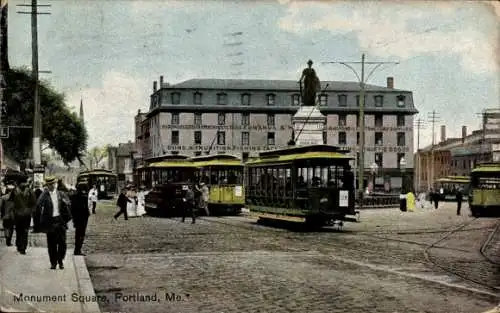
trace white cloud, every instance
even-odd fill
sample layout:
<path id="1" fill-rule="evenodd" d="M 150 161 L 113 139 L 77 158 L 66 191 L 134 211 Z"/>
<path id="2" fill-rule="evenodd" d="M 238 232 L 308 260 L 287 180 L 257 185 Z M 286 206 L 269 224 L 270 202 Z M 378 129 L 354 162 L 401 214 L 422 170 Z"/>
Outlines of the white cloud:
<path id="1" fill-rule="evenodd" d="M 441 2 L 429 4 L 425 7 L 420 3 L 411 3 L 384 5 L 371 2 L 363 3 L 363 10 L 356 2 L 316 3 L 313 10 L 319 14 L 316 18 L 311 18 L 307 11 L 313 6 L 302 3 L 293 2 L 288 5 L 288 14 L 279 21 L 279 28 L 303 35 L 316 30 L 329 30 L 333 33 L 340 34 L 351 32 L 356 32 L 361 49 L 371 55 L 385 58 L 394 57 L 405 59 L 426 53 L 440 53 L 459 54 L 462 59 L 462 65 L 468 70 L 479 74 L 498 70 L 496 54 L 498 35 L 493 29 L 488 35 L 478 29 L 471 28 L 467 29 L 466 20 L 462 22 L 455 17 L 463 5 L 459 3 L 453 4 Z M 409 28 L 418 25 L 418 30 Z M 433 11 L 429 10 L 429 5 L 433 5 Z"/>
<path id="2" fill-rule="evenodd" d="M 103 78 L 101 88 L 90 88 L 68 93 L 68 101 L 74 108 L 76 112 L 79 112 L 80 99 L 83 98 L 84 118 L 89 137 L 88 142 L 88 148 L 109 144 L 116 145 L 120 142 L 134 141 L 134 118 L 139 108 L 144 108 L 147 106 L 148 94 L 149 89 L 145 91 L 146 82 L 131 77 L 119 72 L 107 72 Z"/>

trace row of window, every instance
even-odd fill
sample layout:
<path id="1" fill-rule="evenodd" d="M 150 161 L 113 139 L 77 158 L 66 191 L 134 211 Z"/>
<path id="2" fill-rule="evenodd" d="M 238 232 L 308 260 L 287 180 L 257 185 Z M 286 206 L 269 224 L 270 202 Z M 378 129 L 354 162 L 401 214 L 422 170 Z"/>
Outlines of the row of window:
<path id="1" fill-rule="evenodd" d="M 250 125 L 250 113 L 241 113 L 241 123 L 244 127 Z M 338 123 L 339 127 L 343 127 L 347 126 L 347 114 L 338 114 Z M 171 125 L 180 125 L 180 113 L 173 112 L 175 113 L 171 113 Z M 375 123 L 375 127 L 383 127 L 383 114 L 375 114 L 374 117 Z M 202 113 L 194 113 L 194 125 L 202 126 Z M 226 113 L 218 113 L 218 125 L 226 125 Z M 275 126 L 275 114 L 267 114 L 267 126 Z M 405 127 L 405 115 L 397 115 L 397 127 Z M 357 125 L 359 128 L 359 116 L 357 115 Z"/>
<path id="2" fill-rule="evenodd" d="M 176 130 L 171 132 L 171 145 L 180 145 L 180 132 Z M 217 145 L 226 145 L 226 131 L 217 131 Z M 397 132 L 397 146 L 406 146 L 406 132 Z M 250 145 L 250 132 L 241 132 L 241 145 L 246 146 Z M 338 145 L 347 145 L 347 132 L 338 132 Z M 194 131 L 194 145 L 202 145 L 202 131 Z M 383 132 L 375 132 L 375 136 L 374 145 L 383 145 Z M 275 145 L 275 132 L 268 132 L 267 137 L 267 145 Z M 356 144 L 360 145 L 360 134 L 361 133 L 357 132 Z M 327 140 L 327 132 L 323 132 L 323 139 L 325 143 Z"/>
<path id="3" fill-rule="evenodd" d="M 375 158 L 375 162 L 377 165 L 379 169 L 384 168 L 384 161 L 383 156 L 384 154 L 380 152 L 376 152 L 374 156 Z M 406 159 L 405 153 L 397 153 L 397 168 L 401 168 L 401 159 L 405 158 Z M 359 164 L 360 159 L 360 155 L 358 151 L 357 156 L 357 163 L 355 164 Z M 372 173 L 375 175 L 377 175 L 377 173 Z"/>
<path id="4" fill-rule="evenodd" d="M 228 95 L 225 93 L 217 93 L 217 105 L 228 105 Z M 320 106 L 328 106 L 328 94 L 321 94 L 317 96 L 317 101 Z M 177 105 L 181 103 L 181 92 L 173 92 L 171 95 L 171 104 Z M 247 93 L 241 94 L 241 105 L 246 106 L 251 105 L 251 95 Z M 193 104 L 197 105 L 201 105 L 203 101 L 202 93 L 196 91 L 193 95 Z M 374 95 L 374 102 L 376 107 L 383 107 L 384 101 L 384 95 Z M 337 96 L 339 105 L 346 108 L 347 104 L 348 95 L 341 94 Z M 268 106 L 272 106 L 276 105 L 276 94 L 267 94 L 266 97 Z M 301 102 L 301 98 L 299 94 L 293 94 L 290 103 L 293 106 L 299 106 Z M 397 95 L 397 104 L 400 108 L 405 106 L 405 95 Z M 356 94 L 356 102 L 358 107 L 360 104 L 360 96 Z M 365 97 L 365 104 L 366 102 L 366 95 Z"/>

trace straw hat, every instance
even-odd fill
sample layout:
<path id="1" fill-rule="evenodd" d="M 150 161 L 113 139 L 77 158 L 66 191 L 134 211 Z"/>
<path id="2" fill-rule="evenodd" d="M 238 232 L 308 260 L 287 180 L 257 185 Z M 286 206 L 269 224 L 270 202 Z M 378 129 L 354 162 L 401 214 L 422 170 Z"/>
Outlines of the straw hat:
<path id="1" fill-rule="evenodd" d="M 46 177 L 45 180 L 45 185 L 54 184 L 57 180 L 57 178 L 53 176 L 48 176 L 50 177 Z"/>

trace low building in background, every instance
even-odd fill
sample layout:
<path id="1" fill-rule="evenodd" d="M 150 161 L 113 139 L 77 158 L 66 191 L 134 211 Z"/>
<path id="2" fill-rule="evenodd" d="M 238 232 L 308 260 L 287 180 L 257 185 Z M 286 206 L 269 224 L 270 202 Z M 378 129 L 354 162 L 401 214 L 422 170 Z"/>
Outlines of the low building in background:
<path id="1" fill-rule="evenodd" d="M 479 130 L 475 130 L 470 134 L 467 133 L 467 127 L 463 125 L 461 138 L 446 138 L 444 125 L 441 128 L 441 141 L 433 146 L 430 145 L 422 149 L 417 153 L 415 158 L 420 166 L 417 171 L 416 178 L 416 186 L 421 190 L 426 190 L 434 186 L 435 182 L 440 178 L 447 176 L 468 176 L 473 168 L 478 164 L 483 162 L 500 161 L 500 127 L 493 127 L 500 124 L 498 123 L 500 115 L 496 110 L 485 110 L 487 115 L 483 120 L 483 127 Z"/>
<path id="2" fill-rule="evenodd" d="M 125 187 L 126 183 L 133 181 L 133 157 L 135 150 L 134 143 L 130 141 L 126 143 L 119 143 L 117 147 L 110 146 L 108 149 L 108 169 L 112 171 L 117 175 L 117 184 L 119 189 Z"/>

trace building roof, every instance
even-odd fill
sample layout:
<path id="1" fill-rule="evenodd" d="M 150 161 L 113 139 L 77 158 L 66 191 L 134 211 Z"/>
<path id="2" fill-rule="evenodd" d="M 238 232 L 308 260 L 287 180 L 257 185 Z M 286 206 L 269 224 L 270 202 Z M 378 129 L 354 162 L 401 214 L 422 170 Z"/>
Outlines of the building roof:
<path id="1" fill-rule="evenodd" d="M 491 152 L 491 145 L 490 145 L 484 144 L 486 145 L 476 145 L 464 147 L 458 147 L 450 149 L 451 155 L 454 156 L 461 156 L 472 155 L 482 153 L 487 153 Z"/>
<path id="2" fill-rule="evenodd" d="M 298 90 L 299 86 L 298 81 L 292 80 L 263 80 L 241 79 L 191 79 L 180 83 L 171 85 L 163 83 L 162 88 L 181 89 L 205 89 L 228 90 L 288 90 L 293 91 Z M 359 82 L 333 81 L 321 81 L 322 90 L 328 85 L 327 91 L 335 90 L 342 91 L 357 91 L 361 88 Z M 365 84 L 365 90 L 370 91 L 405 91 L 403 90 Z"/>
<path id="3" fill-rule="evenodd" d="M 444 141 L 445 142 L 440 142 L 434 145 L 434 151 L 447 150 L 448 150 L 452 147 L 449 146 L 452 146 L 458 143 L 462 142 L 462 138 L 449 138 Z M 430 145 L 426 146 L 419 151 L 423 151 L 421 152 L 431 151 L 433 147 L 431 143 Z"/>
<path id="4" fill-rule="evenodd" d="M 119 143 L 116 154 L 118 156 L 130 156 L 130 155 L 133 151 L 134 147 L 134 143 L 130 142 L 126 143 Z"/>

